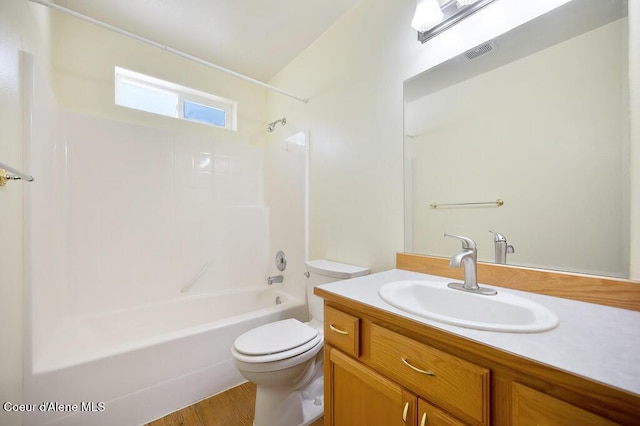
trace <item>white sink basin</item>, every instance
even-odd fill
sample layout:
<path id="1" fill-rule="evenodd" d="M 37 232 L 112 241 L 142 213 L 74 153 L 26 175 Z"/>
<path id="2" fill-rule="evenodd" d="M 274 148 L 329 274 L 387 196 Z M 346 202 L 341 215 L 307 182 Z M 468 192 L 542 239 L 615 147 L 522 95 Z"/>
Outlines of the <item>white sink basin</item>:
<path id="1" fill-rule="evenodd" d="M 401 310 L 426 318 L 462 327 L 493 331 L 526 333 L 550 330 L 558 325 L 558 318 L 553 312 L 543 306 L 524 298 L 498 290 L 498 294 L 490 296 L 476 294 L 448 288 L 445 282 L 408 280 L 392 282 L 381 287 L 378 294 L 384 301 Z"/>

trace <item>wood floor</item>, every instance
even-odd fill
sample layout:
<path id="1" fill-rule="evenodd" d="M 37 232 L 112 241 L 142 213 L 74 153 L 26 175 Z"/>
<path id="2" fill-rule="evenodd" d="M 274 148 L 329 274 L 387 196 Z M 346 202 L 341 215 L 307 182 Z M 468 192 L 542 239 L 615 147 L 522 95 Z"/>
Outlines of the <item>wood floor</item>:
<path id="1" fill-rule="evenodd" d="M 248 382 L 190 406 L 147 424 L 147 426 L 252 426 L 256 391 L 255 385 Z M 312 426 L 323 426 L 323 418 L 309 425 Z"/>

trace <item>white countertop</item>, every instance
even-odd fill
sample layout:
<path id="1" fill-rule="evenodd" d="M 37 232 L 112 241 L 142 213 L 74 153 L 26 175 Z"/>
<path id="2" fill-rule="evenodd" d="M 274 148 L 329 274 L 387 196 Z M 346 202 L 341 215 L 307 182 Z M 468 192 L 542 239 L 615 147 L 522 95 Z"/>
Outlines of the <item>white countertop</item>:
<path id="1" fill-rule="evenodd" d="M 377 295 L 380 286 L 394 281 L 407 280 L 419 280 L 442 281 L 444 286 L 453 279 L 402 270 L 394 269 L 358 278 L 321 285 L 321 289 L 375 308 L 403 317 L 524 357 L 640 395 L 640 312 L 559 298 L 487 285 L 501 292 L 507 292 L 532 300 L 554 311 L 559 318 L 560 324 L 550 331 L 535 333 L 509 333 L 477 330 L 459 327 L 431 320 L 405 312 L 388 304 Z"/>

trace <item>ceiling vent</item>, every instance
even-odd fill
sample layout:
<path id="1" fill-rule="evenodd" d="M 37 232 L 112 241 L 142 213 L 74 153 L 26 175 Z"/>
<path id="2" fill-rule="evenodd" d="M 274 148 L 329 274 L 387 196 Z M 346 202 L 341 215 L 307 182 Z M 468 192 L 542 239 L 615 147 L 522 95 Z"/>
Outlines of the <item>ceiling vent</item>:
<path id="1" fill-rule="evenodd" d="M 470 60 L 474 59 L 480 56 L 491 52 L 497 49 L 496 45 L 492 42 L 488 42 L 467 51 L 463 54 Z"/>

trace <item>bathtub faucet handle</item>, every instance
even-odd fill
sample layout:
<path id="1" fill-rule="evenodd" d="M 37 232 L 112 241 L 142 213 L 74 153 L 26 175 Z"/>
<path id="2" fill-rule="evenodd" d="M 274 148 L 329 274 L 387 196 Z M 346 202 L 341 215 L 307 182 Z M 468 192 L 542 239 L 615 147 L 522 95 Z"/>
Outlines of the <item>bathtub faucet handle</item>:
<path id="1" fill-rule="evenodd" d="M 268 285 L 271 285 L 275 283 L 282 283 L 284 279 L 285 278 L 281 275 L 278 275 L 274 276 L 269 276 L 267 279 Z"/>

